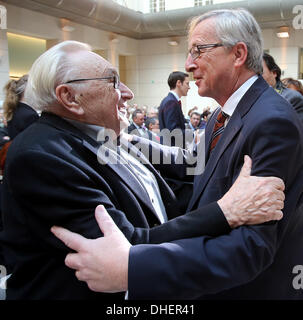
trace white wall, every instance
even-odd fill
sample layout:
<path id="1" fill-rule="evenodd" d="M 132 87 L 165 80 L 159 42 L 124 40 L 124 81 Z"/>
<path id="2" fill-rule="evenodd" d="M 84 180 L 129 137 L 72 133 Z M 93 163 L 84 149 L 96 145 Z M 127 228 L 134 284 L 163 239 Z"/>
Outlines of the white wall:
<path id="1" fill-rule="evenodd" d="M 276 36 L 276 29 L 267 29 L 262 31 L 263 32 L 264 44 L 265 49 L 268 49 L 270 54 L 274 57 L 276 62 L 280 67 L 282 71 L 282 78 L 289 77 L 298 78 L 299 74 L 300 60 L 300 47 L 303 47 L 303 31 L 290 29 L 290 37 L 288 38 L 281 39 Z"/>
<path id="2" fill-rule="evenodd" d="M 7 39 L 6 31 L 4 30 L 0 30 L 0 88 L 1 88 L 0 92 L 0 96 L 1 106 L 5 96 L 3 91 L 2 89 L 8 81 L 9 79 L 9 61 Z"/>
<path id="3" fill-rule="evenodd" d="M 168 93 L 169 89 L 167 82 L 169 74 L 173 71 L 185 71 L 184 67 L 186 56 L 186 45 L 185 38 L 180 39 L 178 46 L 171 46 L 168 44 L 169 38 L 163 38 L 159 39 L 140 40 L 139 44 L 139 48 L 137 57 L 138 79 L 139 82 L 137 87 L 138 91 L 136 92 L 137 100 L 142 104 L 152 107 L 159 106 L 161 101 Z M 186 107 L 186 101 L 182 104 Z"/>

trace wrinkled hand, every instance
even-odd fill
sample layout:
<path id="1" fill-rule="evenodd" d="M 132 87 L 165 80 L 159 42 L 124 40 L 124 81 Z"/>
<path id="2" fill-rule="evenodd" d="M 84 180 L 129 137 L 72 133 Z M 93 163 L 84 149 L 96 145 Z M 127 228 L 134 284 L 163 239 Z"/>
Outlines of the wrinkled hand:
<path id="1" fill-rule="evenodd" d="M 280 178 L 272 177 L 262 177 L 250 176 L 252 161 L 249 156 L 245 156 L 244 160 L 244 164 L 237 179 L 230 189 L 218 202 L 218 203 L 231 227 L 234 228 L 244 224 L 249 225 L 263 223 L 272 220 L 280 220 L 283 216 L 282 210 L 284 206 L 285 197 L 284 192 L 285 186 L 283 182 Z"/>
<path id="2" fill-rule="evenodd" d="M 50 229 L 55 236 L 65 243 L 65 245 L 78 252 L 68 254 L 65 260 L 65 264 L 69 267 L 76 270 L 76 276 L 78 280 L 87 282 L 88 287 L 93 291 L 114 293 L 115 292 L 126 291 L 128 286 L 128 263 L 129 251 L 131 246 L 120 230 L 116 225 L 103 206 L 99 204 L 95 211 L 96 219 L 100 228 L 105 236 L 94 240 L 86 239 L 80 235 L 63 228 L 55 226 Z"/>

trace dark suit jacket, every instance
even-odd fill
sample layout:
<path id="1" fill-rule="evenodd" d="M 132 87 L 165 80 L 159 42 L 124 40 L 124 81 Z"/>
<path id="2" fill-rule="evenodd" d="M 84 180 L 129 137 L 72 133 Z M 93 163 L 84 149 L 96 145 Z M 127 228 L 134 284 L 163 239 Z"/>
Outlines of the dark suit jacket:
<path id="1" fill-rule="evenodd" d="M 130 126 L 128 126 L 127 130 L 128 134 L 136 135 L 137 136 L 141 137 L 141 134 L 140 133 L 134 124 L 133 122 Z M 149 140 L 153 140 L 152 133 L 147 129 L 146 128 L 147 135 L 148 133 L 148 138 Z"/>
<path id="2" fill-rule="evenodd" d="M 181 238 L 193 232 L 199 234 L 210 229 L 216 234 L 229 231 L 228 225 L 216 202 L 204 208 L 208 213 L 205 222 L 205 214 L 202 218 L 199 210 L 193 213 L 191 217 L 180 217 L 158 227 L 159 222 L 148 195 L 124 164 L 100 164 L 97 159 L 97 155 L 106 163 L 106 154 L 111 151 L 105 146 L 106 153 L 100 152 L 99 144 L 63 119 L 49 113 L 43 113 L 39 120 L 16 137 L 10 147 L 6 163 L 3 190 L 3 227 L 2 242 L 6 267 L 12 275 L 8 282 L 7 299 L 103 299 L 116 297 L 90 291 L 85 283 L 78 281 L 73 271 L 64 265 L 65 256 L 70 250 L 51 234 L 50 229 L 53 225 L 63 226 L 88 238 L 96 238 L 102 235 L 95 220 L 94 211 L 97 204 L 103 204 L 118 226 L 132 243 L 156 243 Z M 130 152 L 138 157 L 155 176 L 165 205 L 168 217 L 172 218 L 180 214 L 174 195 L 168 186 L 153 167 L 135 147 L 130 146 Z M 209 225 L 205 230 L 204 225 Z"/>
<path id="3" fill-rule="evenodd" d="M 8 136 L 8 132 L 7 127 L 0 127 L 0 151 L 3 146 L 8 140 L 4 139 L 4 137 Z"/>
<path id="4" fill-rule="evenodd" d="M 175 129 L 180 129 L 182 134 L 184 135 L 185 127 L 185 120 L 180 104 L 172 93 L 169 93 L 168 96 L 163 99 L 160 105 L 158 117 L 159 117 L 159 122 L 160 130 L 167 129 L 172 132 Z M 171 146 L 177 145 L 175 140 L 173 137 Z M 184 147 L 184 136 L 181 140 L 183 144 L 181 147 Z M 165 141 L 164 137 L 164 144 L 170 144 Z"/>
<path id="5" fill-rule="evenodd" d="M 19 102 L 19 103 L 14 113 L 13 117 L 7 124 L 8 134 L 11 139 L 13 139 L 21 132 L 26 128 L 39 119 L 39 117 L 36 111 L 25 103 Z"/>
<path id="6" fill-rule="evenodd" d="M 303 181 L 303 146 L 302 125 L 290 104 L 272 89 L 260 76 L 242 98 L 227 125 L 217 145 L 210 156 L 208 152 L 206 156 L 208 160 L 203 175 L 195 177 L 193 195 L 187 210 L 192 210 L 222 197 L 236 179 L 243 163 L 243 155 L 249 155 L 253 161 L 252 174 L 262 176 L 278 176 L 284 180 L 286 187 L 286 196 L 283 220 L 254 226 L 242 226 L 233 230 L 229 234 L 214 238 L 202 237 L 166 243 L 159 246 L 149 245 L 139 245 L 131 248 L 129 264 L 129 295 L 131 299 L 195 299 L 199 298 L 218 299 L 303 299 L 302 290 L 296 290 L 292 283 L 295 276 L 292 268 L 303 263 L 303 212 L 297 208 L 302 203 Z M 218 110 L 210 120 L 206 129 L 206 149 L 209 150 L 211 136 Z"/>
<path id="7" fill-rule="evenodd" d="M 287 88 L 283 88 L 281 94 L 286 100 L 290 102 L 290 103 L 296 111 L 302 123 L 303 123 L 303 97 L 298 91 Z"/>

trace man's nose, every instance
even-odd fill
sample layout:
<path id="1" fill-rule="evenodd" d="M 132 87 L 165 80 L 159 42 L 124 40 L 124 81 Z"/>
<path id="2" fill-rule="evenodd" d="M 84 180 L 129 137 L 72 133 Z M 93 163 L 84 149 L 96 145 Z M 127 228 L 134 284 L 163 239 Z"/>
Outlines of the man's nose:
<path id="1" fill-rule="evenodd" d="M 134 94 L 133 93 L 124 83 L 120 83 L 119 88 L 119 89 L 121 93 L 121 97 L 125 100 L 130 100 L 134 98 Z"/>
<path id="2" fill-rule="evenodd" d="M 190 53 L 189 53 L 186 60 L 185 64 L 185 68 L 187 72 L 191 72 L 196 68 L 196 64 L 195 64 L 193 59 L 192 58 Z"/>

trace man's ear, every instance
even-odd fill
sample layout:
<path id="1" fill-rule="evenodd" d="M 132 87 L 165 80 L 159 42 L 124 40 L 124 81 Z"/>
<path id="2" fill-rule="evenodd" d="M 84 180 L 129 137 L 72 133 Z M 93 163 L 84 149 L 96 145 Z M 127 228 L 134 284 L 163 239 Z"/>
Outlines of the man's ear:
<path id="1" fill-rule="evenodd" d="M 56 95 L 58 100 L 64 108 L 66 108 L 68 111 L 77 115 L 82 115 L 84 114 L 84 110 L 79 102 L 77 98 L 77 95 L 75 91 L 72 87 L 68 86 L 69 85 L 61 84 L 63 85 L 59 85 L 56 89 Z"/>
<path id="2" fill-rule="evenodd" d="M 179 80 L 177 80 L 176 85 L 176 87 L 179 86 L 183 85 L 182 84 L 182 82 L 179 78 Z"/>
<path id="3" fill-rule="evenodd" d="M 235 67 L 240 67 L 245 64 L 247 57 L 247 47 L 245 43 L 243 42 L 239 42 L 234 46 L 232 50 L 233 50 L 235 62 L 234 63 Z"/>

